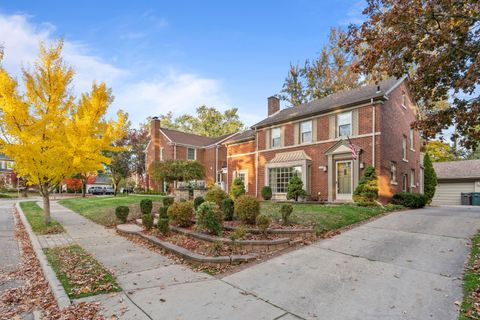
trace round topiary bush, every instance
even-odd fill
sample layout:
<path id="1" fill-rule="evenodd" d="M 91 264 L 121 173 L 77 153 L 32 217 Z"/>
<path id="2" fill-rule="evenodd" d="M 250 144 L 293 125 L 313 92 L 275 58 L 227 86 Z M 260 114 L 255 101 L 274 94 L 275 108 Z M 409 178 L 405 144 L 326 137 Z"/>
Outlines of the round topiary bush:
<path id="1" fill-rule="evenodd" d="M 280 209 L 280 211 L 282 218 L 283 224 L 286 225 L 289 223 L 289 218 L 291 214 L 293 211 L 293 206 L 289 204 L 283 204 Z"/>
<path id="2" fill-rule="evenodd" d="M 255 224 L 256 218 L 259 214 L 260 209 L 259 202 L 253 197 L 243 195 L 245 196 L 241 196 L 235 200 L 235 214 L 238 219 L 245 223 L 250 224 Z"/>
<path id="3" fill-rule="evenodd" d="M 233 198 L 235 199 L 240 196 L 245 194 L 246 192 L 244 182 L 238 177 L 234 179 L 232 183 L 231 192 L 230 192 Z"/>
<path id="4" fill-rule="evenodd" d="M 270 226 L 271 220 L 269 217 L 263 214 L 256 216 L 256 225 L 259 230 L 263 233 L 266 234 L 266 232 L 269 226 Z"/>
<path id="5" fill-rule="evenodd" d="M 204 198 L 201 196 L 199 196 L 195 198 L 193 202 L 194 208 L 196 211 L 200 205 L 205 202 Z"/>
<path id="6" fill-rule="evenodd" d="M 262 186 L 261 192 L 262 198 L 265 200 L 270 200 L 272 197 L 272 190 L 270 186 L 264 186 L 263 188 Z"/>
<path id="7" fill-rule="evenodd" d="M 168 207 L 174 203 L 174 198 L 172 197 L 164 197 L 162 200 L 163 206 L 168 208 Z"/>
<path id="8" fill-rule="evenodd" d="M 206 192 L 204 199 L 207 202 L 213 202 L 219 206 L 220 207 L 224 199 L 230 198 L 229 195 L 218 187 L 215 186 Z"/>
<path id="9" fill-rule="evenodd" d="M 142 221 L 142 225 L 148 230 L 150 230 L 153 226 L 154 222 L 154 218 L 152 214 L 142 214 L 141 217 Z"/>
<path id="10" fill-rule="evenodd" d="M 159 218 L 167 218 L 168 220 L 168 213 L 167 215 L 168 207 L 162 206 L 163 207 L 159 207 Z"/>
<path id="11" fill-rule="evenodd" d="M 223 221 L 223 213 L 220 209 L 215 203 L 211 202 L 203 202 L 198 208 L 196 212 L 197 220 L 197 230 L 203 231 L 207 231 L 215 235 L 220 235 L 222 231 L 223 227 L 222 223 Z"/>
<path id="12" fill-rule="evenodd" d="M 167 218 L 159 218 L 157 224 L 157 228 L 161 233 L 165 235 L 166 234 L 169 232 L 169 219 Z"/>
<path id="13" fill-rule="evenodd" d="M 127 221 L 128 216 L 129 212 L 129 207 L 125 206 L 118 206 L 115 211 L 115 214 L 118 219 L 119 220 L 123 223 L 126 223 Z"/>
<path id="14" fill-rule="evenodd" d="M 230 221 L 234 219 L 234 206 L 235 204 L 233 200 L 229 198 L 222 200 L 221 210 L 222 209 L 224 217 L 225 220 Z"/>
<path id="15" fill-rule="evenodd" d="M 167 213 L 169 219 L 172 223 L 182 227 L 187 227 L 192 224 L 193 212 L 193 206 L 191 202 L 177 202 L 168 207 Z"/>
<path id="16" fill-rule="evenodd" d="M 142 199 L 140 203 L 140 210 L 143 216 L 144 215 L 146 214 L 151 215 L 152 210 L 153 206 L 152 200 L 148 199 Z"/>

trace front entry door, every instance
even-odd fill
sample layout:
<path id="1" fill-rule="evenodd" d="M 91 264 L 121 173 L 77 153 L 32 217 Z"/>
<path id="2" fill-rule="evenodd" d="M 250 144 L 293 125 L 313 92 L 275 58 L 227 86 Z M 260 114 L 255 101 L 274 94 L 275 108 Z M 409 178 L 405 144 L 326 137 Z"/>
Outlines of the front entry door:
<path id="1" fill-rule="evenodd" d="M 352 191 L 353 187 L 352 172 L 352 161 L 338 161 L 336 164 L 336 200 L 352 200 Z"/>

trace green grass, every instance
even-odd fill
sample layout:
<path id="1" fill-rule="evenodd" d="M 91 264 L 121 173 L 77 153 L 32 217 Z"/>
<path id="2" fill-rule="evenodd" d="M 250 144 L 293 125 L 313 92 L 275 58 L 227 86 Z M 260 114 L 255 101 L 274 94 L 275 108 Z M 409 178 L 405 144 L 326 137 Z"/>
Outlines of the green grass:
<path id="1" fill-rule="evenodd" d="M 344 204 L 332 205 L 314 204 L 292 203 L 293 211 L 289 219 L 293 223 L 313 227 L 319 231 L 327 231 L 336 229 L 365 220 L 382 213 L 386 211 L 380 207 L 360 207 L 353 204 Z M 275 220 L 281 219 L 280 208 L 284 203 L 268 202 L 261 202 L 261 213 L 265 214 Z"/>
<path id="2" fill-rule="evenodd" d="M 79 198 L 63 199 L 58 202 L 68 208 L 97 223 L 107 226 L 113 226 L 119 223 L 116 218 L 115 213 L 115 208 L 118 206 L 129 206 L 130 210 L 129 220 L 140 216 L 139 207 L 140 201 L 144 199 L 150 199 L 157 205 L 154 206 L 154 210 L 158 207 L 164 196 L 155 195 L 143 196 L 127 195 L 129 196 L 113 197 L 115 196 L 107 197 L 95 197 Z"/>
<path id="3" fill-rule="evenodd" d="M 39 207 L 35 201 L 29 201 L 27 202 L 20 202 L 20 206 L 22 209 L 34 233 L 40 235 L 51 234 L 55 234 L 64 232 L 63 226 L 56 220 L 52 219 L 49 225 L 45 225 L 43 209 Z"/>
<path id="4" fill-rule="evenodd" d="M 62 247 L 43 249 L 49 262 L 70 299 L 76 299 L 94 295 L 122 291 L 113 275 L 106 270 L 98 261 L 85 251 L 79 245 L 72 245 L 67 247 Z"/>
<path id="5" fill-rule="evenodd" d="M 466 271 L 464 275 L 464 282 L 463 286 L 464 296 L 462 304 L 460 313 L 459 320 L 476 319 L 480 319 L 480 314 L 479 309 L 474 307 L 474 304 L 480 303 L 479 298 L 476 294 L 480 289 L 480 247 L 480 232 L 472 239 L 471 248 L 471 252 L 468 264 Z"/>

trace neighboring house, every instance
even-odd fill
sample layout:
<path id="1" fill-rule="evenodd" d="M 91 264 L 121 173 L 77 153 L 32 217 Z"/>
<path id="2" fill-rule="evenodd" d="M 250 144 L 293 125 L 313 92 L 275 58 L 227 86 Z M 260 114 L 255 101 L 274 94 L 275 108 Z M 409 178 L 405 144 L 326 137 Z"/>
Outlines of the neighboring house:
<path id="1" fill-rule="evenodd" d="M 402 191 L 423 192 L 423 172 L 420 149 L 421 143 L 419 133 L 410 126 L 417 118 L 419 110 L 409 94 L 406 78 L 398 79 L 390 79 L 375 85 L 364 86 L 351 90 L 339 92 L 323 98 L 291 108 L 280 109 L 280 103 L 277 97 L 268 97 L 268 117 L 252 126 L 250 130 L 238 134 L 226 141 L 228 165 L 227 185 L 230 187 L 233 178 L 240 177 L 245 183 L 248 194 L 258 197 L 263 186 L 267 185 L 272 188 L 274 199 L 285 199 L 289 180 L 295 174 L 300 176 L 309 195 L 330 201 L 351 201 L 353 192 L 366 166 L 374 164 L 379 180 L 379 189 L 380 201 L 387 202 L 394 193 Z M 358 158 L 353 159 L 348 137 L 354 147 Z"/>
<path id="2" fill-rule="evenodd" d="M 0 187 L 13 188 L 16 182 L 16 178 L 15 174 L 13 170 L 14 165 L 14 161 L 1 152 L 0 155 Z"/>
<path id="3" fill-rule="evenodd" d="M 234 135 L 232 134 L 216 138 L 207 137 L 183 132 L 162 127 L 159 119 L 155 117 L 151 120 L 150 133 L 150 140 L 146 148 L 146 165 L 147 171 L 151 166 L 155 161 L 178 160 L 195 160 L 201 163 L 205 169 L 205 181 L 214 182 L 221 186 L 225 186 L 227 158 L 226 157 L 226 147 L 223 142 Z M 164 191 L 166 186 L 157 183 L 150 178 L 147 172 L 147 177 L 148 189 L 152 189 L 156 191 Z"/>
<path id="4" fill-rule="evenodd" d="M 112 187 L 112 181 L 111 177 L 103 175 L 100 175 L 95 177 L 95 181 L 92 183 L 88 183 L 87 182 L 86 187 L 87 192 L 89 188 L 94 186 L 99 187 L 104 187 L 102 188 L 108 187 Z"/>
<path id="5" fill-rule="evenodd" d="M 462 161 L 440 162 L 433 163 L 434 168 L 437 175 L 438 182 L 432 204 L 441 205 L 461 205 L 461 193 L 480 192 L 480 160 L 464 160 Z"/>

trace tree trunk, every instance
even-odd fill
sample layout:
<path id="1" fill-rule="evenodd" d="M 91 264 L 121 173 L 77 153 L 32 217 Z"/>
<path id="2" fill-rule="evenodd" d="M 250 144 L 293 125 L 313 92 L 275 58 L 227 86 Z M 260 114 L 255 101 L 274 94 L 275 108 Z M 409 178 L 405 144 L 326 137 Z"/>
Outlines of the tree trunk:
<path id="1" fill-rule="evenodd" d="M 86 184 L 87 180 L 86 175 L 81 178 L 82 186 L 82 197 L 86 197 L 86 186 L 87 182 Z"/>
<path id="2" fill-rule="evenodd" d="M 49 192 L 48 186 L 42 186 L 41 188 L 41 192 L 43 200 L 43 201 L 44 221 L 46 225 L 49 225 L 51 221 L 50 209 L 50 205 Z"/>

